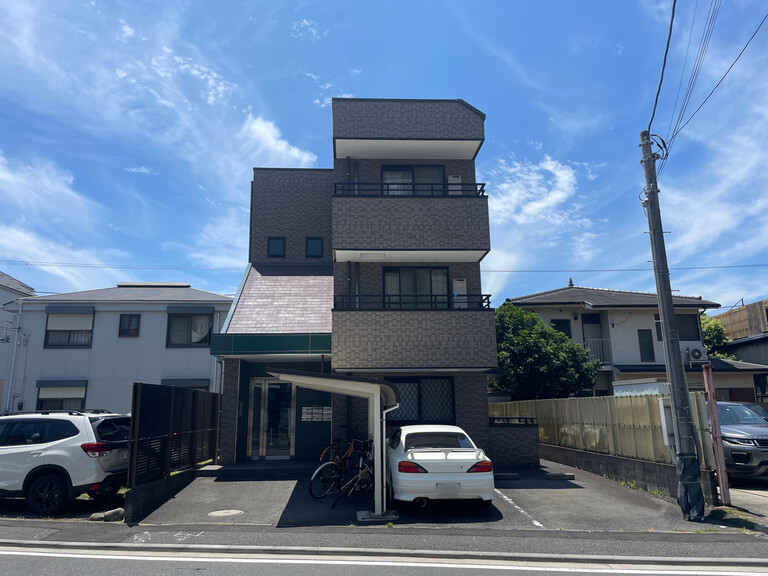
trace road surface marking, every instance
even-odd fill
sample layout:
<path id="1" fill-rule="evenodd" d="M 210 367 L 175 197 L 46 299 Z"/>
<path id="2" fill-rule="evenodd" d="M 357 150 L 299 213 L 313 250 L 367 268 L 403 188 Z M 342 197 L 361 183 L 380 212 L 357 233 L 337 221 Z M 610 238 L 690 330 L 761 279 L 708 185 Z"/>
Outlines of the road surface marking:
<path id="1" fill-rule="evenodd" d="M 536 520 L 528 513 L 507 496 L 502 493 L 499 489 L 494 489 L 494 492 L 498 494 L 502 499 L 511 505 L 521 514 L 532 522 L 532 524 L 538 527 L 545 528 L 543 524 L 542 524 Z"/>

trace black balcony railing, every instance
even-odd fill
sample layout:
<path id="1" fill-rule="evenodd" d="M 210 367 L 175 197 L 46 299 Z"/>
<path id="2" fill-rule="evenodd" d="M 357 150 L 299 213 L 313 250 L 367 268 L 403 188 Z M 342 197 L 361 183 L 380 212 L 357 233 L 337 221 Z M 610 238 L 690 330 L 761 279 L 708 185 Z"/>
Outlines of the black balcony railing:
<path id="1" fill-rule="evenodd" d="M 334 310 L 439 310 L 490 309 L 491 295 L 382 295 L 334 295 Z"/>
<path id="2" fill-rule="evenodd" d="M 335 187 L 335 195 L 340 196 L 483 196 L 485 192 L 485 183 L 394 183 L 378 182 L 372 183 L 350 182 L 336 182 Z"/>

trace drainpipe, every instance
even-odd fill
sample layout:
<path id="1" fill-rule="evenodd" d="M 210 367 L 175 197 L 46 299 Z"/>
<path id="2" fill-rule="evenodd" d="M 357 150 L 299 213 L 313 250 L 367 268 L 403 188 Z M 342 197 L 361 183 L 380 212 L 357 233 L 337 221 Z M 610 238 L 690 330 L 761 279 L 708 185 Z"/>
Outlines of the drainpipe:
<path id="1" fill-rule="evenodd" d="M 13 412 L 12 407 L 13 391 L 15 388 L 15 379 L 14 377 L 18 352 L 21 342 L 22 336 L 20 324 L 23 303 L 23 299 L 18 299 L 19 304 L 19 308 L 16 320 L 16 327 L 14 339 L 14 347 L 12 357 L 10 374 L 7 397 L 5 404 L 5 413 L 9 413 Z"/>

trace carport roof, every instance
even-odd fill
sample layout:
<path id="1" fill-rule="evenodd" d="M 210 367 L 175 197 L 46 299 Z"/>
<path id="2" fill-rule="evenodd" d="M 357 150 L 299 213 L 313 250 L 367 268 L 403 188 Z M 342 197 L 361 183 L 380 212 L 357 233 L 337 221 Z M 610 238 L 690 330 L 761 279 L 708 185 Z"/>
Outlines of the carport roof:
<path id="1" fill-rule="evenodd" d="M 386 381 L 373 379 L 348 377 L 339 375 L 282 369 L 266 367 L 266 371 L 274 377 L 294 383 L 305 388 L 324 391 L 358 397 L 369 397 L 378 389 L 385 407 L 395 406 L 399 400 L 397 391 Z"/>

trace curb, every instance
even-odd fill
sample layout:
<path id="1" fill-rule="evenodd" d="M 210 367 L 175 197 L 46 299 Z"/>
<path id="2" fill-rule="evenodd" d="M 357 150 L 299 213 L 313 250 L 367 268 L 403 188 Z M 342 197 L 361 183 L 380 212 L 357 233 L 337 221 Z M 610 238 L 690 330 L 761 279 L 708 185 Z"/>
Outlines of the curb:
<path id="1" fill-rule="evenodd" d="M 163 544 L 100 543 L 98 547 L 100 551 L 171 553 L 208 553 L 286 556 L 284 555 L 367 557 L 471 560 L 540 563 L 562 562 L 581 563 L 635 564 L 669 566 L 703 566 L 768 568 L 768 559 L 707 557 L 687 558 L 647 556 L 593 556 L 558 554 L 545 554 L 463 551 L 322 547 L 261 546 L 197 545 Z M 0 548 L 8 547 L 36 549 L 68 550 L 72 552 L 93 552 L 93 543 L 0 540 Z"/>

